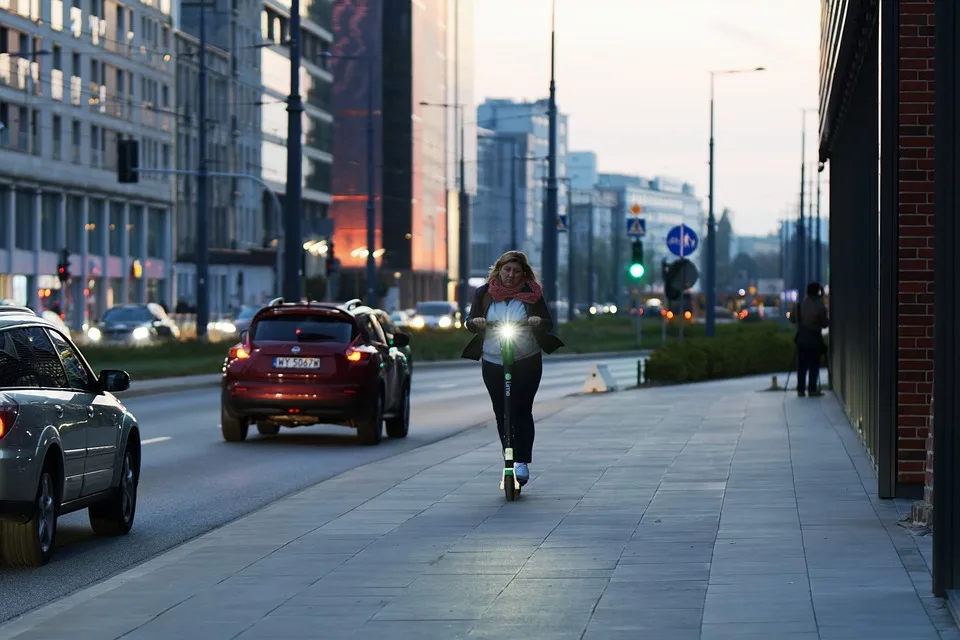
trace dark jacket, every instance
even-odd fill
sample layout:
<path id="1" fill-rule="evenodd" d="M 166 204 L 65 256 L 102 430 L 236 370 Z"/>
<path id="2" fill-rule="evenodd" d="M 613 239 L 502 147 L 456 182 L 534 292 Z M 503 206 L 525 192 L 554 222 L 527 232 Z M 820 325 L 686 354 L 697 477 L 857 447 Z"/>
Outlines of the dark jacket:
<path id="1" fill-rule="evenodd" d="M 467 359 L 478 361 L 482 358 L 483 343 L 485 330 L 472 327 L 472 320 L 486 317 L 487 310 L 492 302 L 492 297 L 488 294 L 489 284 L 484 284 L 476 290 L 475 296 L 465 326 L 471 333 L 475 334 L 463 351 L 461 357 Z M 541 324 L 537 327 L 533 327 L 534 336 L 544 353 L 549 354 L 566 345 L 553 332 L 554 324 L 548 308 L 543 298 L 532 304 L 525 304 L 528 317 L 536 316 L 542 319 Z"/>
<path id="2" fill-rule="evenodd" d="M 823 345 L 822 329 L 830 326 L 826 307 L 821 298 L 808 296 L 800 303 L 796 305 L 790 321 L 797 325 L 797 333 L 795 337 L 795 342 L 799 348 L 822 349 Z"/>

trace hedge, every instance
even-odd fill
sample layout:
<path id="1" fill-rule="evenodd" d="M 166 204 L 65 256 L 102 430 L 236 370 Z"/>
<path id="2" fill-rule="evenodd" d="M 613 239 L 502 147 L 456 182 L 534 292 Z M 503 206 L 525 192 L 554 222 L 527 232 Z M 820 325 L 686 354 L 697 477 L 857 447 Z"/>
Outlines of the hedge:
<path id="1" fill-rule="evenodd" d="M 750 329 L 719 334 L 712 338 L 697 337 L 678 342 L 670 343 L 653 351 L 647 360 L 645 379 L 651 383 L 683 383 L 773 373 L 783 373 L 795 366 L 794 353 L 793 331 L 778 324 L 762 324 L 751 324 Z"/>

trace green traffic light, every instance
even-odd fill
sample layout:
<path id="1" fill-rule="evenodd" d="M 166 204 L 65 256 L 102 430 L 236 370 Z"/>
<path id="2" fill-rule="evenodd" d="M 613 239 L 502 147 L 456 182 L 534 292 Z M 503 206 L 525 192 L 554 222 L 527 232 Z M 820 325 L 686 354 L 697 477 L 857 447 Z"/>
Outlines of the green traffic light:
<path id="1" fill-rule="evenodd" d="M 643 277 L 645 270 L 644 265 L 637 263 L 635 263 L 630 266 L 629 271 L 631 277 L 638 279 Z"/>

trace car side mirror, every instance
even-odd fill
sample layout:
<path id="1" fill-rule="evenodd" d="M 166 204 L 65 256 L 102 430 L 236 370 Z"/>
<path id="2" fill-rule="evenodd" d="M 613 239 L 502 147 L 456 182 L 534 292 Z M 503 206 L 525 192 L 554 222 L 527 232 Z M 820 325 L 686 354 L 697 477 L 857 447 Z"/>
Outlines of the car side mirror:
<path id="1" fill-rule="evenodd" d="M 244 329 L 239 334 L 239 341 L 242 343 L 246 344 L 247 342 L 248 336 L 249 334 L 248 330 Z"/>
<path id="2" fill-rule="evenodd" d="M 101 386 L 104 391 L 114 393 L 125 391 L 130 387 L 130 377 L 127 372 L 120 370 L 102 370 L 99 375 Z"/>
<path id="3" fill-rule="evenodd" d="M 398 332 L 394 334 L 393 340 L 394 346 L 400 348 L 404 348 L 410 345 L 410 336 L 405 333 Z"/>

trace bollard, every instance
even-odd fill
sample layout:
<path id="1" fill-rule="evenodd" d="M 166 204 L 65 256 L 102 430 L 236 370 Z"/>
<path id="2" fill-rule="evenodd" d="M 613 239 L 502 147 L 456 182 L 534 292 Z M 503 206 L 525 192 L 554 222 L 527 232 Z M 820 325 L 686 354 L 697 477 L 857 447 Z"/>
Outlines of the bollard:
<path id="1" fill-rule="evenodd" d="M 642 360 L 638 359 L 637 364 L 637 387 L 642 386 Z"/>
<path id="2" fill-rule="evenodd" d="M 778 379 L 776 375 L 773 375 L 770 389 L 771 391 L 775 391 L 779 389 L 778 384 Z"/>

